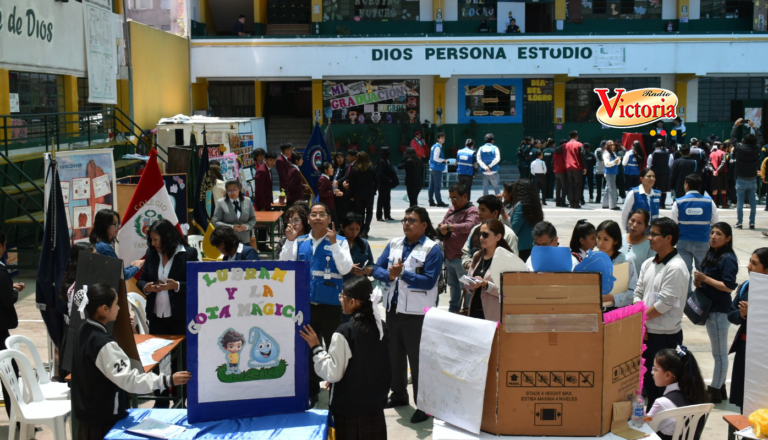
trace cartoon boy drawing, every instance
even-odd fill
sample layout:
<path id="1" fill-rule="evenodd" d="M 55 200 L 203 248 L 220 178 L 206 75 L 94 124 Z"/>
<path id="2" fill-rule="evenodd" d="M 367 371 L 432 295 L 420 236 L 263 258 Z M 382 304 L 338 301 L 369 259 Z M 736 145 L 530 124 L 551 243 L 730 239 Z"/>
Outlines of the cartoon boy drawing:
<path id="1" fill-rule="evenodd" d="M 226 374 L 239 374 L 240 372 L 239 368 L 240 352 L 243 348 L 245 340 L 243 335 L 235 331 L 230 329 L 220 338 L 220 343 L 226 355 L 227 363 L 228 366 Z"/>

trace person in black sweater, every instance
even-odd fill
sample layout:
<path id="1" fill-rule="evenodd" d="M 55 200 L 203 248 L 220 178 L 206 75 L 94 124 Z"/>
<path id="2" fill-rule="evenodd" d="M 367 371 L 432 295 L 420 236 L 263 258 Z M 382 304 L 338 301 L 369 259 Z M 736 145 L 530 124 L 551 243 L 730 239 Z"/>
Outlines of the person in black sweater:
<path id="1" fill-rule="evenodd" d="M 685 181 L 685 177 L 691 174 L 700 174 L 699 163 L 698 161 L 690 156 L 691 151 L 689 145 L 683 145 L 681 149 L 680 148 L 681 157 L 674 160 L 671 169 L 671 175 L 669 181 L 670 187 L 674 192 L 674 197 L 677 198 L 684 196 L 686 192 L 684 188 Z"/>
<path id="2" fill-rule="evenodd" d="M 735 187 L 737 194 L 737 221 L 736 228 L 742 229 L 743 217 L 743 209 L 746 202 L 750 204 L 750 212 L 749 225 L 750 229 L 755 229 L 755 223 L 757 204 L 756 196 L 757 194 L 757 171 L 760 166 L 759 160 L 760 156 L 760 147 L 763 143 L 763 136 L 759 129 L 755 126 L 753 121 L 745 121 L 740 118 L 735 123 L 731 132 L 731 141 L 734 146 L 737 157 L 736 170 L 736 180 Z M 750 128 L 755 134 L 750 133 L 746 134 L 741 142 L 738 141 L 737 134 L 738 126 L 749 124 Z"/>
<path id="3" fill-rule="evenodd" d="M 83 301 L 87 300 L 85 308 L 89 318 L 77 329 L 73 342 L 72 388 L 72 406 L 74 414 L 78 420 L 77 440 L 103 439 L 115 423 L 126 416 L 129 405 L 128 393 L 143 394 L 166 390 L 171 386 L 184 385 L 191 379 L 191 373 L 184 371 L 171 375 L 148 373 L 131 368 L 131 361 L 106 328 L 109 323 L 117 319 L 119 309 L 117 292 L 108 284 L 96 283 L 76 293 L 76 297 L 83 295 Z"/>
<path id="4" fill-rule="evenodd" d="M 379 193 L 377 203 L 376 217 L 378 221 L 390 220 L 394 220 L 391 216 L 391 190 L 399 185 L 399 180 L 395 170 L 390 161 L 390 154 L 389 147 L 384 146 L 381 150 L 376 168 L 379 187 Z"/>
<path id="5" fill-rule="evenodd" d="M 387 436 L 384 412 L 391 383 L 391 371 L 388 328 L 379 315 L 378 306 L 382 296 L 380 290 L 374 292 L 370 281 L 367 277 L 361 276 L 347 280 L 344 284 L 341 296 L 342 313 L 352 316 L 350 321 L 338 326 L 326 351 L 311 326 L 305 325 L 300 334 L 310 347 L 316 373 L 331 384 L 330 410 L 333 417 L 337 440 L 356 439 L 385 440 Z"/>
<path id="6" fill-rule="evenodd" d="M 356 213 L 364 216 L 364 223 L 362 226 L 361 236 L 367 239 L 373 215 L 373 209 L 374 201 L 378 186 L 376 169 L 372 167 L 370 159 L 367 153 L 358 151 L 355 163 L 354 171 L 347 182 L 344 183 L 345 188 L 350 191 L 350 201 L 354 203 Z"/>
<path id="7" fill-rule="evenodd" d="M 4 263 L 0 261 L 0 338 L 1 348 L 4 349 L 6 339 L 10 337 L 9 330 L 17 328 L 18 324 L 18 319 L 14 304 L 18 301 L 19 294 L 25 287 L 24 283 L 14 283 Z M 11 401 L 4 384 L 0 383 L 5 404 L 5 409 L 10 419 Z M 7 242 L 5 233 L 0 230 L 0 257 L 6 254 Z M 18 375 L 18 370 L 14 373 Z"/>
<path id="8" fill-rule="evenodd" d="M 728 320 L 733 324 L 740 326 L 732 343 L 729 353 L 735 353 L 732 374 L 729 402 L 743 409 L 745 370 L 745 357 L 747 334 L 748 300 L 749 292 L 749 281 L 746 281 L 736 289 L 736 294 L 733 299 L 728 315 Z M 750 273 L 754 272 L 768 275 L 768 247 L 757 248 L 750 257 L 747 268 Z"/>
<path id="9" fill-rule="evenodd" d="M 422 188 L 423 176 L 422 162 L 413 148 L 409 147 L 405 151 L 403 161 L 398 165 L 398 169 L 402 169 L 405 170 L 405 181 L 410 207 L 417 206 L 418 204 L 418 197 Z"/>

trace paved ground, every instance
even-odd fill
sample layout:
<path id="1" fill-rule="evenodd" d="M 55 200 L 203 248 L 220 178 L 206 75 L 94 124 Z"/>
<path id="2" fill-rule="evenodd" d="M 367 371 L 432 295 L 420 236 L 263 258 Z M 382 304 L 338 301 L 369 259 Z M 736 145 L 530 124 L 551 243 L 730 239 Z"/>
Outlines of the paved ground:
<path id="1" fill-rule="evenodd" d="M 34 273 L 27 272 L 15 280 L 27 282 L 27 288 L 16 306 L 20 319 L 19 328 L 11 332 L 15 334 L 23 334 L 33 339 L 45 360 L 46 335 L 39 313 L 34 306 Z M 573 226 L 578 219 L 586 219 L 596 225 L 601 221 L 607 219 L 619 220 L 620 212 L 600 209 L 599 205 L 590 204 L 578 211 L 562 208 L 555 208 L 550 205 L 545 211 L 545 217 L 558 228 L 561 243 L 568 243 Z M 760 231 L 768 231 L 768 217 L 759 206 L 757 222 L 758 230 L 735 230 L 734 245 L 740 264 L 738 282 L 744 281 L 748 277 L 746 266 L 749 257 L 755 248 L 768 246 L 768 239 L 764 239 Z M 413 426 L 409 421 L 414 409 L 406 407 L 386 411 L 389 438 L 398 440 L 431 438 L 432 428 L 432 420 Z M 684 324 L 685 344 L 695 353 L 705 378 L 711 378 L 713 366 L 709 339 L 704 327 L 694 326 L 685 319 Z M 372 224 L 370 243 L 375 257 L 379 256 L 389 240 L 402 235 L 401 224 L 394 222 L 383 223 L 374 220 Z M 704 432 L 703 440 L 722 440 L 727 434 L 727 428 L 722 419 L 723 415 L 737 413 L 738 409 L 732 405 L 725 403 L 717 405 L 711 416 Z M 395 219 L 402 219 L 407 203 L 403 200 L 405 190 L 396 190 L 392 195 L 393 210 L 392 214 Z M 8 438 L 8 421 L 5 411 L 0 410 L 0 438 Z M 720 210 L 720 220 L 735 224 L 736 210 Z M 428 208 L 434 224 L 440 221 L 445 212 L 445 208 Z M 52 439 L 52 433 L 46 428 L 35 437 L 41 439 Z M 327 408 L 327 393 L 322 392 L 319 408 Z M 440 309 L 447 309 L 447 298 L 444 294 L 440 299 Z M 426 190 L 421 193 L 420 202 L 427 205 Z M 482 192 L 476 189 L 472 192 L 472 198 L 477 199 Z M 732 326 L 730 338 L 735 334 L 736 327 Z M 448 200 L 446 193 L 443 189 L 444 200 Z M 668 215 L 670 211 L 662 211 L 662 215 Z M 730 372 L 728 382 L 730 387 Z"/>

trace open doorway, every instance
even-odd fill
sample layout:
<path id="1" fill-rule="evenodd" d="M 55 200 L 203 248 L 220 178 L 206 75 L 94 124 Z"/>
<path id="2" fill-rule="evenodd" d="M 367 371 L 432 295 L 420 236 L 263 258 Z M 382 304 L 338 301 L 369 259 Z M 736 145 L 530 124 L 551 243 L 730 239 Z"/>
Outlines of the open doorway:
<path id="1" fill-rule="evenodd" d="M 525 33 L 552 33 L 554 30 L 553 26 L 554 22 L 553 14 L 554 12 L 554 2 L 544 3 L 540 3 L 525 3 Z"/>

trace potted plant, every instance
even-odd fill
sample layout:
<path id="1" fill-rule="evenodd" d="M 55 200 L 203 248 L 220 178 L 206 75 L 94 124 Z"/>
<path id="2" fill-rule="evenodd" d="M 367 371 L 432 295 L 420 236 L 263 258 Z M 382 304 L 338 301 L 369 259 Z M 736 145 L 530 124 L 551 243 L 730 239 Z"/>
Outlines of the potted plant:
<path id="1" fill-rule="evenodd" d="M 354 149 L 358 149 L 358 144 L 360 140 L 360 133 L 358 130 L 354 130 L 347 133 L 345 140 L 346 145 L 348 150 Z"/>
<path id="2" fill-rule="evenodd" d="M 373 156 L 376 152 L 377 146 L 383 144 L 385 137 L 383 129 L 379 125 L 373 124 L 368 124 L 368 140 L 369 144 L 368 149 L 370 155 Z"/>

